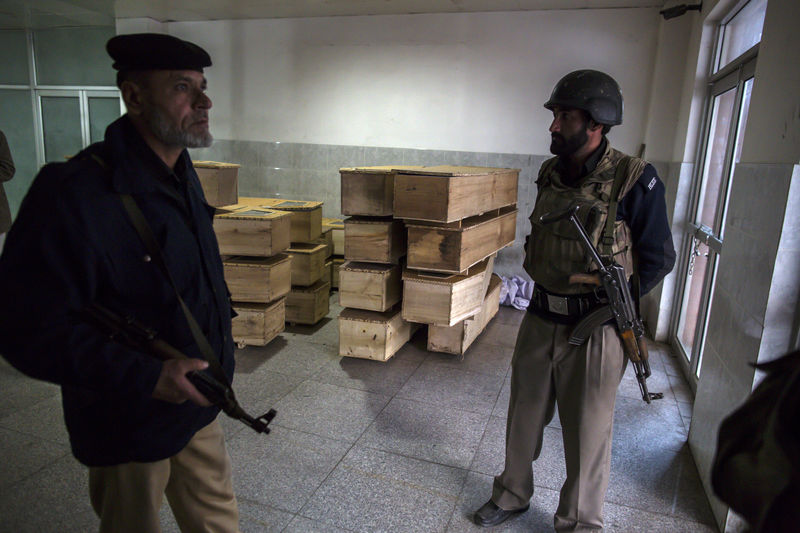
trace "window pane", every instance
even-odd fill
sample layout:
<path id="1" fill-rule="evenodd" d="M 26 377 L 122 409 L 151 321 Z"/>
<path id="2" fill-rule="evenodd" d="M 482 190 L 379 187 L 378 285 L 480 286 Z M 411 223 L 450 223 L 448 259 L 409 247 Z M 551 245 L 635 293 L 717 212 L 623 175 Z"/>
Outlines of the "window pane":
<path id="1" fill-rule="evenodd" d="M 104 86 L 115 86 L 115 74 L 111 67 L 112 61 L 105 51 L 105 43 L 116 33 L 113 27 L 81 27 L 77 28 L 58 28 L 34 31 L 34 43 L 36 63 L 37 81 L 40 85 Z"/>
<path id="2" fill-rule="evenodd" d="M 721 69 L 750 48 L 760 42 L 767 4 L 767 0 L 751 0 L 723 27 L 721 52 L 717 70 Z"/>
<path id="3" fill-rule="evenodd" d="M 734 107 L 736 96 L 735 88 L 718 95 L 714 98 L 712 119 L 708 139 L 706 154 L 697 220 L 710 228 L 714 228 L 720 189 L 728 175 L 724 167 L 726 152 L 732 121 L 734 117 Z"/>
<path id="4" fill-rule="evenodd" d="M 37 171 L 34 130 L 33 109 L 30 90 L 0 89 L 0 127 L 7 138 L 16 170 L 14 177 L 9 181 L 3 184 L 10 206 L 12 217 L 16 216 L 17 210 Z"/>
<path id="5" fill-rule="evenodd" d="M 45 157 L 46 162 L 62 162 L 79 152 L 82 148 L 80 105 L 78 97 L 44 96 L 41 100 L 42 116 L 44 135 Z"/>
<path id="6" fill-rule="evenodd" d="M 90 142 L 93 143 L 103 140 L 105 131 L 108 125 L 120 116 L 120 101 L 118 97 L 108 98 L 110 97 L 88 97 L 90 132 Z"/>
<path id="7" fill-rule="evenodd" d="M 0 48 L 3 52 L 0 55 L 0 84 L 25 85 L 30 85 L 29 75 L 26 32 L 21 30 L 2 30 L 0 33 Z"/>

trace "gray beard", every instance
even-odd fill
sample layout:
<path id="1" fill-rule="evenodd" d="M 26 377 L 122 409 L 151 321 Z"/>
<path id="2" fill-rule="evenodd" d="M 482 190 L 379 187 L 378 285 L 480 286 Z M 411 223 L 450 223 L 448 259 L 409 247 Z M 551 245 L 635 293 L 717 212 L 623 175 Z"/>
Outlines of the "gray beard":
<path id="1" fill-rule="evenodd" d="M 213 137 L 208 129 L 202 134 L 193 134 L 187 131 L 175 128 L 155 106 L 151 106 L 145 115 L 145 119 L 153 135 L 161 142 L 168 146 L 179 146 L 185 148 L 199 148 L 212 146 L 213 141 Z"/>

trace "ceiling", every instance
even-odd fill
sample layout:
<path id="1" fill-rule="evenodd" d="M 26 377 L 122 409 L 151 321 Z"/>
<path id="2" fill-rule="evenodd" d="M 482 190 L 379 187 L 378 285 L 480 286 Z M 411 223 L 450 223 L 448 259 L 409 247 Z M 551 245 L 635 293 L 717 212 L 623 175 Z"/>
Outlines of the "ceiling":
<path id="1" fill-rule="evenodd" d="M 284 18 L 429 13 L 449 13 L 565 9 L 646 8 L 661 8 L 668 2 L 664 0 L 35 0 L 0 0 L 0 28 L 35 28 L 64 26 L 113 25 L 115 18 L 132 18 L 147 17 L 161 22 L 233 19 Z"/>

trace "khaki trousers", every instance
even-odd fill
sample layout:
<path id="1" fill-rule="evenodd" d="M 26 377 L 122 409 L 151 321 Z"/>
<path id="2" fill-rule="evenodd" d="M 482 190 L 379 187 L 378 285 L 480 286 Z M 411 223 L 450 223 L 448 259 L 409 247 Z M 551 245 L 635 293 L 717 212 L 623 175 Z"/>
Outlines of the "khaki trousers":
<path id="1" fill-rule="evenodd" d="M 562 428 L 567 476 L 561 490 L 559 503 L 554 519 L 556 531 L 597 531 L 603 528 L 603 504 L 609 478 L 613 414 L 617 388 L 624 372 L 626 361 L 614 326 L 599 326 L 582 346 L 569 345 L 568 338 L 573 326 L 553 323 L 527 312 L 519 331 L 512 361 L 511 392 L 506 433 L 506 458 L 504 472 L 495 478 L 492 499 L 501 508 L 510 510 L 527 506 L 533 494 L 533 472 L 531 463 L 540 455 L 544 428 L 551 420 L 557 403 Z"/>
<path id="2" fill-rule="evenodd" d="M 165 494 L 181 531 L 185 533 L 205 532 L 232 533 L 238 532 L 238 509 L 232 486 L 231 462 L 224 443 L 224 438 L 220 424 L 216 420 L 195 434 L 183 450 L 168 459 L 147 463 L 129 463 L 107 467 L 90 467 L 89 472 L 90 501 L 101 521 L 99 533 L 160 533 L 159 511 Z"/>

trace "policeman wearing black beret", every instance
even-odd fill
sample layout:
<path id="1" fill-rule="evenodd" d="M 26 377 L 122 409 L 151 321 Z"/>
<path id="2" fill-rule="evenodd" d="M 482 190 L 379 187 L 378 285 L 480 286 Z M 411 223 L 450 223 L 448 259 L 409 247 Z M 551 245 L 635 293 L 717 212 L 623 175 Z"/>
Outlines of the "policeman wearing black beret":
<path id="1" fill-rule="evenodd" d="M 107 127 L 104 139 L 63 162 L 47 164 L 36 177 L 9 232 L 0 261 L 0 301 L 15 302 L 15 306 L 0 306 L 0 352 L 12 365 L 32 377 L 61 385 L 65 419 L 74 456 L 89 469 L 90 500 L 99 518 L 101 533 L 160 531 L 160 508 L 165 494 L 182 531 L 238 532 L 238 510 L 232 484 L 231 464 L 217 416 L 219 412 L 186 376 L 190 371 L 216 371 L 230 383 L 234 372 L 231 308 L 211 215 L 186 148 L 210 146 L 209 113 L 211 106 L 203 70 L 211 65 L 210 55 L 199 46 L 169 35 L 145 33 L 115 36 L 107 44 L 127 113 Z M 99 305 L 157 331 L 159 338 L 183 352 L 189 358 L 162 361 L 120 342 L 88 320 L 86 311 Z M 160 266 L 132 221 L 126 202 L 132 201 L 149 227 L 164 266 Z M 189 314 L 198 325 L 203 342 L 189 328 Z"/>

